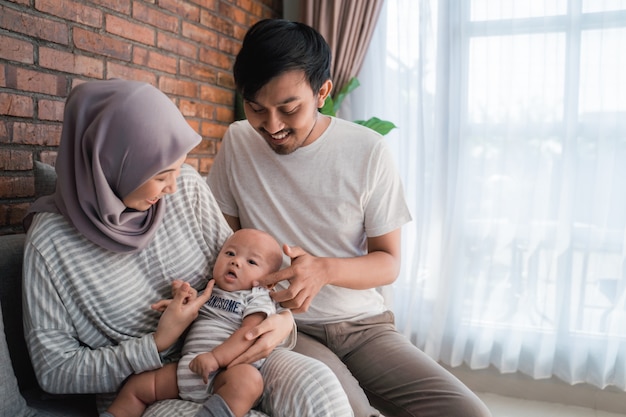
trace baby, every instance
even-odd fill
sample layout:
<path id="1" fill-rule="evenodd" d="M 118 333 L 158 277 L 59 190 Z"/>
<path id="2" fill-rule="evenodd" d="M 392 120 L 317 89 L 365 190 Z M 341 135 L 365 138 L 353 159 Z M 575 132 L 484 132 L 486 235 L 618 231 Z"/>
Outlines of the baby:
<path id="1" fill-rule="evenodd" d="M 275 304 L 269 295 L 269 289 L 261 287 L 252 287 L 253 282 L 268 274 L 279 270 L 282 263 L 282 250 L 277 241 L 267 233 L 253 229 L 240 229 L 227 239 L 218 255 L 213 270 L 214 286 L 209 300 L 200 308 L 198 317 L 191 326 L 184 343 L 181 361 L 177 364 L 166 364 L 160 369 L 131 376 L 121 390 L 116 399 L 102 416 L 124 417 L 140 417 L 147 406 L 159 400 L 179 398 L 203 403 L 212 395 L 220 396 L 234 415 L 238 417 L 243 416 L 257 403 L 263 392 L 263 380 L 259 370 L 264 360 L 257 361 L 253 364 L 228 365 L 255 342 L 244 339 L 245 333 L 261 322 L 265 317 L 276 312 Z M 181 281 L 173 283 L 173 292 L 181 288 Z"/>

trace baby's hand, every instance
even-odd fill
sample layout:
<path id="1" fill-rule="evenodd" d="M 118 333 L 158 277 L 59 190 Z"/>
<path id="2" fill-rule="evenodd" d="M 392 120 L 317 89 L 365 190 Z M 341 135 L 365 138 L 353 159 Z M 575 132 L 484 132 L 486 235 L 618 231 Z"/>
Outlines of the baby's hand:
<path id="1" fill-rule="evenodd" d="M 198 294 L 196 290 L 189 285 L 186 289 L 186 294 L 184 294 L 183 303 L 184 305 L 198 298 Z M 172 299 L 163 299 L 151 305 L 152 309 L 163 313 L 172 301 Z M 185 282 L 181 280 L 174 280 L 172 283 L 172 297 L 174 298 L 178 292 Z"/>
<path id="2" fill-rule="evenodd" d="M 161 300 L 167 302 L 167 307 L 161 316 L 154 335 L 154 340 L 159 352 L 171 346 L 190 324 L 196 319 L 200 308 L 210 297 L 214 283 L 210 282 L 207 286 L 203 294 L 192 300 L 186 299 L 189 283 L 184 283 L 180 290 L 172 300 Z M 152 308 L 158 310 L 156 303 Z"/>
<path id="3" fill-rule="evenodd" d="M 196 356 L 189 364 L 189 368 L 196 374 L 202 377 L 205 384 L 208 383 L 208 376 L 213 373 L 219 370 L 220 366 L 213 352 L 206 352 Z"/>
<path id="4" fill-rule="evenodd" d="M 184 281 L 177 279 L 172 282 L 172 297 L 175 297 L 177 293 L 180 289 L 184 283 Z M 187 301 L 193 300 L 198 297 L 197 296 L 197 291 L 193 288 L 192 287 L 188 287 L 187 289 L 187 293 L 185 297 Z"/>

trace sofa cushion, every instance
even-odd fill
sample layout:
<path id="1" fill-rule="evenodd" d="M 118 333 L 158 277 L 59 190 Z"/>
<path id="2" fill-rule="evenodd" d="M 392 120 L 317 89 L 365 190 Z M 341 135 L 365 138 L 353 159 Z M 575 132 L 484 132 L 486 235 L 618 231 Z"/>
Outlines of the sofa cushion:
<path id="1" fill-rule="evenodd" d="M 0 416 L 7 417 L 22 417 L 37 416 L 36 412 L 27 406 L 26 402 L 19 392 L 17 380 L 14 374 L 4 333 L 4 329 L 2 311 L 0 307 L 0 381 L 3 381 L 0 385 Z"/>
<path id="2" fill-rule="evenodd" d="M 0 280 L 0 304 L 5 318 L 4 323 L 4 332 L 6 336 L 6 341 L 13 363 L 13 369 L 16 375 L 19 375 L 19 385 L 22 390 L 38 386 L 27 351 L 24 339 L 22 320 L 22 296 L 21 284 L 23 249 L 25 234 L 0 236 L 0 270 L 3 276 Z"/>
<path id="3" fill-rule="evenodd" d="M 54 167 L 48 164 L 39 161 L 35 161 L 35 167 L 34 171 L 35 181 L 35 196 L 38 197 L 47 195 L 51 194 L 55 191 L 56 183 L 56 172 Z"/>

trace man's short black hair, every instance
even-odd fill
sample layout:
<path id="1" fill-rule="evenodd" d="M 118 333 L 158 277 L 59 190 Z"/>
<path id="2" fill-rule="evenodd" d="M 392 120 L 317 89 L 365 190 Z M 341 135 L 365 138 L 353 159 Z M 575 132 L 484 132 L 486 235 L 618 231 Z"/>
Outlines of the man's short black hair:
<path id="1" fill-rule="evenodd" d="M 317 92 L 326 80 L 330 79 L 331 52 L 329 46 L 323 37 L 316 30 L 305 24 L 281 19 L 266 19 L 258 22 L 252 26 L 244 37 L 243 44 L 234 64 L 234 78 L 237 89 L 244 99 L 253 100 L 259 90 L 269 81 L 279 75 L 291 70 L 303 70 L 308 81 L 313 91 Z"/>

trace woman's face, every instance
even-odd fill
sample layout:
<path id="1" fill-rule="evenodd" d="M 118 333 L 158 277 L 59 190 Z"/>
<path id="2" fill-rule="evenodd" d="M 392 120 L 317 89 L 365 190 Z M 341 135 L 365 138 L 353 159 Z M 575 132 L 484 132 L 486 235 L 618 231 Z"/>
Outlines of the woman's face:
<path id="1" fill-rule="evenodd" d="M 322 133 L 326 126 L 317 120 L 322 118 L 317 109 L 322 107 L 332 87 L 332 82 L 328 79 L 319 91 L 313 92 L 304 72 L 300 70 L 293 70 L 284 73 L 272 79 L 260 89 L 253 100 L 244 100 L 244 107 L 246 116 L 251 125 L 260 133 L 268 144 L 276 153 L 285 155 L 291 153 L 300 147 L 308 145 L 315 141 Z"/>
<path id="2" fill-rule="evenodd" d="M 176 190 L 176 180 L 180 174 L 180 169 L 186 158 L 186 155 L 175 162 L 151 178 L 139 187 L 123 198 L 123 202 L 126 207 L 140 211 L 145 211 L 158 202 L 160 198 L 167 194 L 173 194 Z"/>

